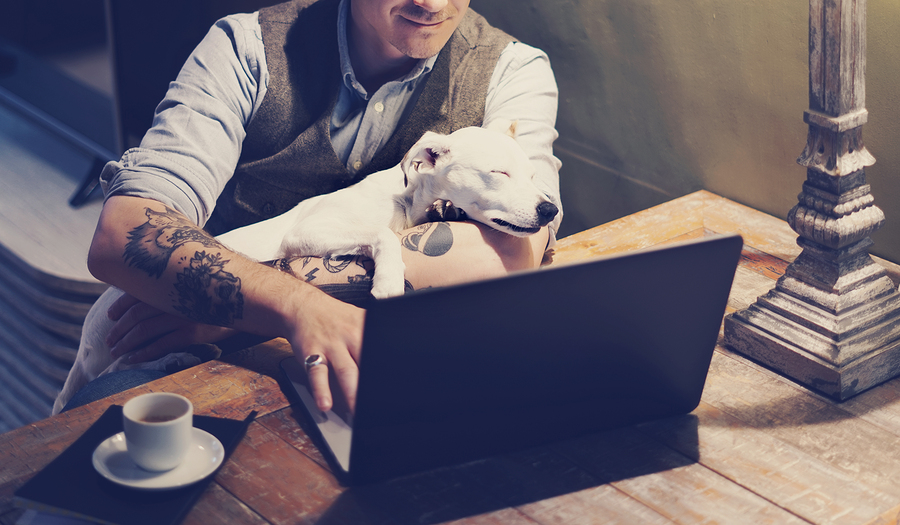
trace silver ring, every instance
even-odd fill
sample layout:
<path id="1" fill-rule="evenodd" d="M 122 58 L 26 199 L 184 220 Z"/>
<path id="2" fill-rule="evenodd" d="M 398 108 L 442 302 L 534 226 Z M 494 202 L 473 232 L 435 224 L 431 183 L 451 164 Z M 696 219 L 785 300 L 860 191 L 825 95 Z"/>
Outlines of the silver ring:
<path id="1" fill-rule="evenodd" d="M 320 354 L 314 354 L 307 357 L 304 361 L 305 367 L 307 372 L 314 367 L 325 364 L 325 360 Z"/>

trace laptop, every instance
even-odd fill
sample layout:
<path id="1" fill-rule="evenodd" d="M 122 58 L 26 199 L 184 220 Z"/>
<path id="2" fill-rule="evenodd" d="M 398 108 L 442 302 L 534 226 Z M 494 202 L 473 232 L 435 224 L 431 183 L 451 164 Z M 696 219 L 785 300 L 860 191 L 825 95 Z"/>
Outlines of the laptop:
<path id="1" fill-rule="evenodd" d="M 501 278 L 430 290 L 374 302 L 367 308 L 356 410 L 352 418 L 337 395 L 334 409 L 324 414 L 315 407 L 302 366 L 292 357 L 281 362 L 287 395 L 308 415 L 308 430 L 340 481 L 346 484 L 370 483 L 654 419 L 688 413 L 698 406 L 743 243 L 739 235 L 714 237 L 593 260 L 518 273 Z"/>

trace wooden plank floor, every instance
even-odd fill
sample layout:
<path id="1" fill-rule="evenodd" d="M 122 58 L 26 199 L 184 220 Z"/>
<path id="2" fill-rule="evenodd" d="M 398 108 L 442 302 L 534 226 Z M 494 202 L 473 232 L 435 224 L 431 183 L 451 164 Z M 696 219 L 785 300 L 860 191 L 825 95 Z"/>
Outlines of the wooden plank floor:
<path id="1" fill-rule="evenodd" d="M 0 436 L 0 524 L 12 524 L 20 513 L 9 505 L 12 492 L 86 429 L 108 403 L 120 403 L 139 392 L 163 389 L 190 396 L 198 413 L 240 418 L 257 409 L 260 417 L 185 523 L 305 523 L 350 524 L 385 523 L 542 524 L 791 523 L 878 524 L 897 523 L 900 515 L 900 380 L 892 380 L 841 404 L 827 399 L 719 345 L 715 351 L 700 406 L 689 415 L 655 421 L 375 485 L 347 488 L 338 484 L 276 383 L 278 361 L 291 353 L 284 340 L 272 341 L 90 405 Z M 716 233 L 742 232 L 747 242 L 728 309 L 744 308 L 770 287 L 798 252 L 794 233 L 782 222 L 703 191 L 562 240 L 556 248 L 554 264 Z"/>

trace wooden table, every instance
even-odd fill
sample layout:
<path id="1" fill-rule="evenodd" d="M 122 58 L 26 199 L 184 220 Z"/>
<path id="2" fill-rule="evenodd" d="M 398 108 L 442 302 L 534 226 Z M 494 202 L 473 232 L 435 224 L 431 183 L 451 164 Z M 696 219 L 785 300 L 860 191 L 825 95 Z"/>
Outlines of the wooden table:
<path id="1" fill-rule="evenodd" d="M 240 419 L 256 409 L 261 415 L 184 523 L 192 524 L 403 523 L 569 524 L 574 523 L 896 523 L 900 512 L 900 380 L 891 381 L 838 405 L 720 346 L 716 348 L 700 406 L 692 414 L 643 424 L 376 485 L 348 488 L 339 485 L 298 423 L 299 416 L 276 385 L 276 364 L 291 352 L 284 341 L 276 340 L 168 377 L 130 391 L 0 436 L 0 524 L 13 524 L 21 512 L 10 505 L 12 493 L 81 434 L 111 402 L 120 404 L 140 391 L 174 391 L 192 398 L 197 413 Z M 721 232 L 741 232 L 747 244 L 729 303 L 729 310 L 744 308 L 769 288 L 799 251 L 792 231 L 781 221 L 702 191 L 561 240 L 553 264 Z"/>

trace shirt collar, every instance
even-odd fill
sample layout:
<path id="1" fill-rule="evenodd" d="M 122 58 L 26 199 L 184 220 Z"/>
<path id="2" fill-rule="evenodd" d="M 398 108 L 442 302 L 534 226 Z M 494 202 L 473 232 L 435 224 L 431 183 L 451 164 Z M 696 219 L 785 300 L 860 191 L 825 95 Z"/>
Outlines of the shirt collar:
<path id="1" fill-rule="evenodd" d="M 342 78 L 346 87 L 364 99 L 369 98 L 366 90 L 356 79 L 350 59 L 347 35 L 347 29 L 350 18 L 349 10 L 350 6 L 350 0 L 341 0 L 339 6 L 338 25 L 337 29 Z M 431 71 L 438 55 L 436 55 L 426 59 L 419 60 L 414 68 L 405 76 L 397 81 L 401 83 L 412 82 Z"/>

